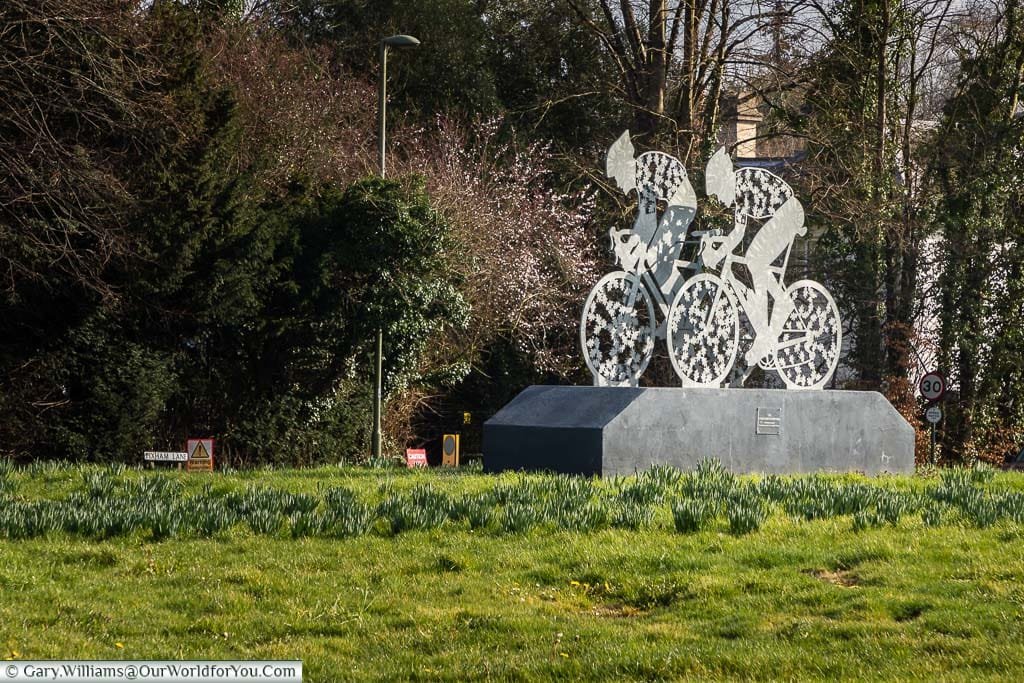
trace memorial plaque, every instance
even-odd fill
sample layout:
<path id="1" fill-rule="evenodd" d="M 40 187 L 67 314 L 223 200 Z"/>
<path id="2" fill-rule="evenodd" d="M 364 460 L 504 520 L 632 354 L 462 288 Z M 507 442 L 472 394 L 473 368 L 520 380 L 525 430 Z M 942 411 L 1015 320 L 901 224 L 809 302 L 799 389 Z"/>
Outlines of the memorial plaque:
<path id="1" fill-rule="evenodd" d="M 776 408 L 758 407 L 755 432 L 759 435 L 781 435 L 781 416 L 782 412 L 781 408 Z"/>

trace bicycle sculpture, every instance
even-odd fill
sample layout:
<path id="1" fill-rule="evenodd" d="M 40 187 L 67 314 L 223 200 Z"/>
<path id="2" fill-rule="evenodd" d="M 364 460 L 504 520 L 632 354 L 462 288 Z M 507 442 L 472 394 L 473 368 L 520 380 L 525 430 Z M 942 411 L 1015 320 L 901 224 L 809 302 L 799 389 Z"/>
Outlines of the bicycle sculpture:
<path id="1" fill-rule="evenodd" d="M 803 208 L 786 182 L 762 168 L 735 168 L 723 147 L 711 158 L 706 169 L 706 193 L 734 211 L 732 230 L 687 231 L 696 213 L 696 197 L 681 161 L 661 152 L 648 152 L 636 157 L 627 131 L 609 149 L 605 170 L 624 193 L 638 192 L 638 212 L 632 229 L 609 229 L 616 260 L 622 269 L 604 276 L 586 297 L 579 334 L 587 366 L 598 386 L 636 386 L 652 357 L 656 339 L 666 339 L 671 364 L 684 386 L 722 386 L 728 382 L 741 347 L 741 314 L 748 332 L 743 337 L 745 370 L 732 384 L 742 386 L 755 367 L 776 371 L 789 389 L 820 389 L 830 380 L 837 366 L 841 344 L 841 325 L 835 301 L 822 285 L 807 279 L 785 286 L 785 274 L 795 237 L 806 233 Z M 736 253 L 753 223 L 761 223 L 742 256 Z M 691 245 L 696 255 L 692 260 L 679 258 L 685 245 Z M 659 220 L 659 201 L 664 207 Z"/>

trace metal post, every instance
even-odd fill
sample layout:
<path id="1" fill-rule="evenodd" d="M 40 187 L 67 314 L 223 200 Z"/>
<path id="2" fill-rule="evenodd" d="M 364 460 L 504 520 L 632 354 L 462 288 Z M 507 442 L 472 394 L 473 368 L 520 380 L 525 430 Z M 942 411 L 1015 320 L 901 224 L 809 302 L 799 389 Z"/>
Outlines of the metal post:
<path id="1" fill-rule="evenodd" d="M 385 178 L 385 157 L 386 135 L 386 95 L 387 61 L 388 47 L 386 43 L 382 41 L 380 48 L 380 68 L 378 94 L 378 153 L 380 174 L 381 178 Z"/>
<path id="2" fill-rule="evenodd" d="M 933 421 L 931 424 L 930 454 L 929 458 L 930 464 L 935 464 L 935 455 L 936 433 L 936 425 Z"/>
<path id="3" fill-rule="evenodd" d="M 379 54 L 380 58 L 380 67 L 378 89 L 378 145 L 380 177 L 386 178 L 385 158 L 386 138 L 386 100 L 387 60 L 389 45 L 400 47 L 414 47 L 419 44 L 418 39 L 407 35 L 397 35 L 383 39 L 380 44 Z M 381 457 L 382 367 L 382 355 L 383 337 L 382 328 L 378 327 L 375 364 L 375 391 L 373 413 L 372 456 L 376 459 Z"/>
<path id="4" fill-rule="evenodd" d="M 373 437 L 373 458 L 381 458 L 381 418 L 382 396 L 382 343 L 383 338 L 382 331 L 379 327 L 377 333 L 376 357 L 375 370 L 375 386 L 374 409 L 373 420 L 374 418 Z"/>
<path id="5" fill-rule="evenodd" d="M 378 327 L 375 360 L 375 389 L 373 409 L 372 455 L 373 459 L 380 459 L 382 454 L 381 440 L 382 382 L 382 329 Z M 378 94 L 378 144 L 380 177 L 384 178 L 386 174 L 385 165 L 386 130 L 386 88 L 387 70 L 386 66 L 388 49 L 387 44 L 382 41 L 380 47 L 380 72 Z"/>

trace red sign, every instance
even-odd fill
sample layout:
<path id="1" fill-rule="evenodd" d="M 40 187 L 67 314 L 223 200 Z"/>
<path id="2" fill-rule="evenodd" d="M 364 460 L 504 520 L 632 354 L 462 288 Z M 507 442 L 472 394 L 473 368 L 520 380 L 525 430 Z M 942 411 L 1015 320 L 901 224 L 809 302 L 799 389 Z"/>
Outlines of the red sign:
<path id="1" fill-rule="evenodd" d="M 946 380 L 940 373 L 932 371 L 926 374 L 922 377 L 919 383 L 919 388 L 922 396 L 925 400 L 932 401 L 936 401 L 942 398 L 946 392 Z"/>
<path id="2" fill-rule="evenodd" d="M 427 465 L 426 449 L 407 449 L 406 454 L 407 468 L 424 467 L 428 466 Z"/>

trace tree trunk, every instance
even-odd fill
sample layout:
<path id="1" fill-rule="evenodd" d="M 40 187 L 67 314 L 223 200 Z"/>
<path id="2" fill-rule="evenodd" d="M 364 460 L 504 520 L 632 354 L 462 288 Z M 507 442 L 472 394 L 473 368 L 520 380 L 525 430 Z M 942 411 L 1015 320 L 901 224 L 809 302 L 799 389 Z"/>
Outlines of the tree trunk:
<path id="1" fill-rule="evenodd" d="M 647 44 L 647 84 L 645 98 L 645 107 L 656 122 L 664 115 L 664 102 L 666 83 L 666 33 L 667 13 L 666 0 L 650 0 L 650 23 Z"/>
<path id="2" fill-rule="evenodd" d="M 696 78 L 697 68 L 696 62 L 698 45 L 697 20 L 694 4 L 694 0 L 681 0 L 684 2 L 683 27 L 682 59 L 684 71 L 678 97 L 676 109 L 679 119 L 679 124 L 688 132 L 694 131 Z"/>

